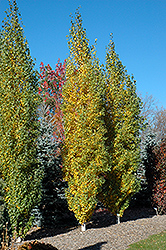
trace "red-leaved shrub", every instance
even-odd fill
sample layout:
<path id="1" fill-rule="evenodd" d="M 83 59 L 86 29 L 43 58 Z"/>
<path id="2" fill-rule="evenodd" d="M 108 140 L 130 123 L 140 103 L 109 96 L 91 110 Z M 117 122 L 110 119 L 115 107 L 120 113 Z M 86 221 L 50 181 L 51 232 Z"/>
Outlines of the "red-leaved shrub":
<path id="1" fill-rule="evenodd" d="M 151 197 L 152 201 L 152 205 L 157 208 L 159 214 L 166 214 L 166 139 L 164 139 L 157 148 L 156 146 L 154 150 L 155 158 L 155 163 L 153 167 L 153 173 L 152 180 L 153 178 L 152 193 Z"/>

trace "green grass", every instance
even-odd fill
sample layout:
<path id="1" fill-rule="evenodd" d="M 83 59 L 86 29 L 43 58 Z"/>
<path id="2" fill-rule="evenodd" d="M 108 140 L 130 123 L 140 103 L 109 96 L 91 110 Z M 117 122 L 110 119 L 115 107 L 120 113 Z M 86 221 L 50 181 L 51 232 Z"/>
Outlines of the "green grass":
<path id="1" fill-rule="evenodd" d="M 130 245 L 128 249 L 129 250 L 135 250 L 140 249 L 138 250 L 142 249 L 141 250 L 143 249 L 148 250 L 166 250 L 166 231 L 162 232 L 162 233 L 150 236 L 145 240 L 142 240 L 136 243 Z"/>

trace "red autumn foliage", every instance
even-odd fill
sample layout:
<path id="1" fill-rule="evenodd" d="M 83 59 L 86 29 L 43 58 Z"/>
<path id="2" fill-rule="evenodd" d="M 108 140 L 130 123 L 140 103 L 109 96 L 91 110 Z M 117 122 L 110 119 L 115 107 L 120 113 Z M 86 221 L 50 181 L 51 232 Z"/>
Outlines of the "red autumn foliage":
<path id="1" fill-rule="evenodd" d="M 153 177 L 152 175 L 153 181 L 152 195 L 151 197 L 153 206 L 157 208 L 159 214 L 166 214 L 166 139 L 164 139 L 159 146 L 154 149 L 155 159 L 155 163 L 153 167 Z"/>
<path id="2" fill-rule="evenodd" d="M 49 109 L 47 113 L 49 116 L 54 128 L 54 133 L 53 135 L 58 143 L 59 143 L 63 142 L 64 138 L 64 131 L 62 119 L 63 115 L 61 108 L 62 96 L 62 89 L 65 82 L 65 60 L 63 64 L 62 64 L 59 59 L 55 69 L 54 71 L 49 64 L 45 67 L 43 63 L 41 63 L 39 78 L 40 76 L 40 82 L 39 93 L 42 97 L 46 103 L 48 105 Z"/>

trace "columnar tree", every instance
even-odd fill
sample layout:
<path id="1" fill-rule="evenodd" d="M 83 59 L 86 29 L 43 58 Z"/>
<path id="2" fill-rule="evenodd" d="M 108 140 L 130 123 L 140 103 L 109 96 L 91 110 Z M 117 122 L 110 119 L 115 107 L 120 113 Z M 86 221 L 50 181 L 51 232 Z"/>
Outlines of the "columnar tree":
<path id="1" fill-rule="evenodd" d="M 136 84 L 132 77 L 128 75 L 126 70 L 115 51 L 115 46 L 111 36 L 110 42 L 107 48 L 106 59 L 106 82 L 105 86 L 106 90 L 105 101 L 105 108 L 106 110 L 105 121 L 107 128 L 107 145 L 111 158 L 111 170 L 105 174 L 105 183 L 102 192 L 99 197 L 104 204 L 113 214 L 122 216 L 124 211 L 128 207 L 130 199 L 139 188 L 139 184 L 136 175 L 136 171 L 139 165 L 140 160 L 139 137 L 139 131 L 142 124 L 140 114 L 141 103 L 136 93 Z"/>
<path id="2" fill-rule="evenodd" d="M 63 100 L 63 108 L 65 135 L 64 145 L 62 157 L 63 157 L 63 168 L 64 178 L 68 183 L 68 188 L 66 191 L 66 195 L 69 207 L 70 210 L 74 212 L 75 216 L 81 225 L 87 222 L 91 217 L 97 203 L 97 195 L 100 190 L 104 180 L 101 174 L 106 170 L 108 155 L 105 146 L 105 135 L 106 131 L 103 120 L 104 113 L 103 102 L 102 98 L 104 94 L 104 88 L 101 70 L 99 64 L 95 58 L 95 54 L 94 47 L 89 47 L 89 41 L 86 36 L 86 33 L 82 25 L 82 20 L 78 11 L 74 21 L 72 18 L 70 32 L 68 39 L 68 43 L 70 54 L 66 63 L 66 82 L 62 92 Z"/>
<path id="3" fill-rule="evenodd" d="M 34 65 L 27 42 L 24 35 L 22 25 L 20 19 L 17 5 L 15 0 L 9 2 L 9 8 L 6 12 L 6 18 L 4 19 L 2 29 L 0 35 L 0 161 L 2 176 L 5 182 L 5 199 L 10 219 L 12 230 L 23 236 L 31 225 L 32 219 L 31 212 L 35 205 L 39 202 L 40 196 L 40 186 L 42 175 L 42 171 L 36 159 L 36 142 L 38 135 L 38 123 L 36 113 L 37 108 L 39 104 L 38 95 L 38 82 L 37 73 L 34 69 Z"/>

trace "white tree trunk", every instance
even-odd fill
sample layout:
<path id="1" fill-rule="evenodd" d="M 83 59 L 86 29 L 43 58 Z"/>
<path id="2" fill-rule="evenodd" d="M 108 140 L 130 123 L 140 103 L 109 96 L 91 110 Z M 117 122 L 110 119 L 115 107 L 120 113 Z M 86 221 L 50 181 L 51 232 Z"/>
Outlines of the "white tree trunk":
<path id="1" fill-rule="evenodd" d="M 16 243 L 20 243 L 22 241 L 20 237 L 19 236 L 16 240 Z"/>
<path id="2" fill-rule="evenodd" d="M 81 230 L 82 232 L 86 231 L 86 223 L 83 223 L 81 226 Z"/>
<path id="3" fill-rule="evenodd" d="M 159 215 L 158 212 L 157 208 L 154 207 L 154 209 L 156 213 L 157 217 Z"/>
<path id="4" fill-rule="evenodd" d="M 117 214 L 117 224 L 120 224 L 120 214 Z"/>

